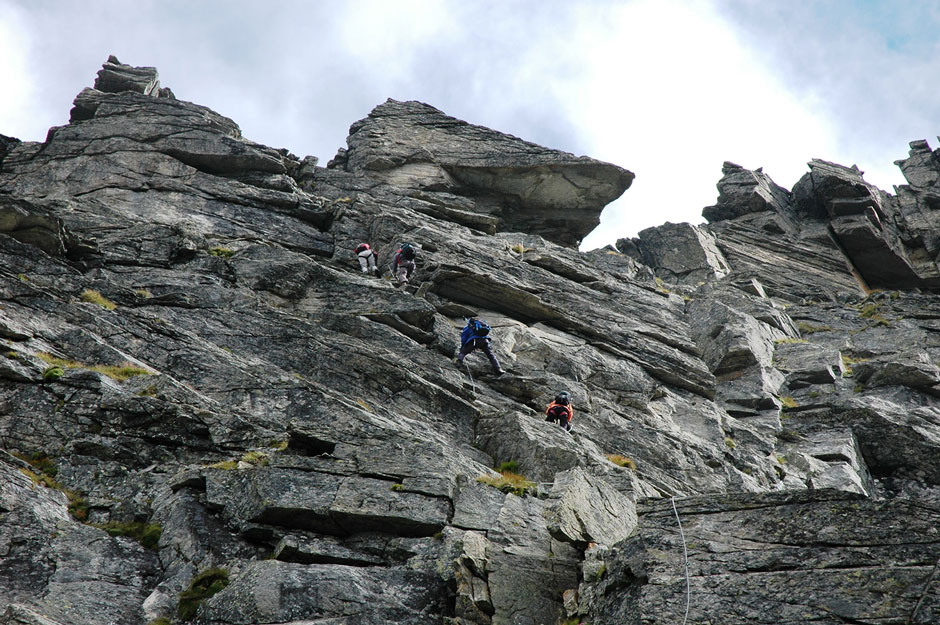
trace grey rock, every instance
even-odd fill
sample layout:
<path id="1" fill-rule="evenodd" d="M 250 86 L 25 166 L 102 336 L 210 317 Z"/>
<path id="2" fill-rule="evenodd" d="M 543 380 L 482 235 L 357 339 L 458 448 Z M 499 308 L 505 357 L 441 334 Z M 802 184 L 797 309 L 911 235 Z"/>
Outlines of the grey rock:
<path id="1" fill-rule="evenodd" d="M 4 453 L 0 457 L 0 508 L 3 512 L 0 543 L 3 565 L 0 575 L 0 600 L 6 609 L 1 618 L 8 623 L 92 623 L 137 622 L 142 619 L 141 603 L 158 574 L 157 557 L 132 540 L 112 537 L 101 530 L 81 523 L 69 516 L 65 493 L 31 482 L 31 468 Z M 102 596 L 108 597 L 107 603 L 99 601 Z"/>
<path id="2" fill-rule="evenodd" d="M 934 510 L 940 493 L 940 398 L 937 393 L 940 323 L 934 288 L 940 246 L 936 154 L 920 141 L 902 166 L 910 182 L 889 195 L 868 184 L 858 170 L 813 160 L 809 177 L 786 192 L 761 173 L 727 165 L 708 225 L 667 224 L 610 248 L 581 254 L 573 247 L 633 178 L 628 171 L 455 120 L 427 105 L 389 101 L 352 127 L 348 144 L 328 166 L 247 140 L 235 122 L 158 87 L 153 68 L 131 68 L 112 59 L 94 86 L 77 95 L 72 120 L 39 143 L 0 139 L 0 449 L 0 496 L 0 623 L 135 623 L 174 617 L 178 596 L 202 570 L 224 568 L 231 583 L 199 607 L 196 623 L 439 623 L 676 622 L 683 607 L 685 582 L 670 498 L 675 497 L 693 559 L 694 621 L 776 622 L 936 622 L 937 606 L 927 584 L 937 558 Z M 85 498 L 87 521 L 156 523 L 163 529 L 155 551 L 71 518 L 62 491 L 33 484 L 24 470 Z M 498 377 L 478 352 L 460 370 L 452 364 L 466 317 L 490 321 L 492 348 L 507 373 Z M 404 240 L 420 250 L 412 284 L 395 288 L 386 265 Z M 531 484 L 518 496 L 477 481 L 511 459 Z M 575 398 L 572 433 L 544 421 L 545 405 L 563 388 Z M 378 250 L 382 276 L 362 275 L 352 250 L 363 240 Z"/>
<path id="3" fill-rule="evenodd" d="M 199 609 L 198 618 L 207 622 L 282 623 L 306 620 L 322 621 L 337 618 L 340 623 L 352 618 L 356 623 L 376 624 L 392 622 L 413 624 L 438 623 L 444 608 L 446 590 L 441 579 L 431 572 L 400 568 L 356 567 L 337 565 L 306 565 L 271 560 L 247 562 L 224 590 L 206 600 Z"/>
<path id="4" fill-rule="evenodd" d="M 925 352 L 898 352 L 887 358 L 883 357 L 862 361 L 853 367 L 854 376 L 859 382 L 873 387 L 898 385 L 913 388 L 931 388 L 940 383 L 940 371 L 932 361 L 929 354 Z"/>
<path id="5" fill-rule="evenodd" d="M 61 622 L 50 619 L 24 605 L 15 603 L 12 603 L 7 605 L 4 611 L 0 616 L 0 622 L 4 625 L 61 625 Z"/>
<path id="6" fill-rule="evenodd" d="M 703 209 L 703 217 L 710 222 L 732 219 L 751 213 L 767 211 L 771 211 L 785 215 L 791 210 L 789 192 L 776 184 L 760 170 L 752 171 L 730 162 L 724 162 L 722 169 L 723 176 L 717 185 L 719 192 L 717 204 Z"/>
<path id="7" fill-rule="evenodd" d="M 936 511 L 911 500 L 873 501 L 822 494 L 756 495 L 729 506 L 719 500 L 688 500 L 677 505 L 685 538 L 684 546 L 669 502 L 652 506 L 642 517 L 641 526 L 658 528 L 623 544 L 607 563 L 606 578 L 581 594 L 594 598 L 585 620 L 596 622 L 637 619 L 655 624 L 683 620 L 687 601 L 683 546 L 688 549 L 691 590 L 688 597 L 690 622 L 713 620 L 735 623 L 832 622 L 896 619 L 925 624 L 937 617 L 938 597 L 929 590 L 936 558 L 936 533 L 927 529 L 936 523 Z M 887 536 L 884 528 L 901 515 L 909 521 L 904 536 Z M 881 564 L 871 571 L 872 556 Z"/>
<path id="8" fill-rule="evenodd" d="M 548 530 L 556 539 L 584 547 L 589 543 L 612 545 L 628 537 L 636 528 L 635 502 L 617 491 L 601 479 L 593 478 L 577 468 L 556 475 L 549 498 L 550 503 L 546 510 Z"/>
<path id="9" fill-rule="evenodd" d="M 632 173 L 615 166 L 534 145 L 514 137 L 454 119 L 423 103 L 389 100 L 373 110 L 367 118 L 351 125 L 345 167 L 349 171 L 366 174 L 394 186 L 433 191 L 471 190 L 461 194 L 481 197 L 475 203 L 474 211 L 493 214 L 499 218 L 500 230 L 535 232 L 564 244 L 575 245 L 599 223 L 599 210 L 628 188 L 634 177 Z"/>
<path id="10" fill-rule="evenodd" d="M 839 351 L 819 346 L 808 342 L 781 342 L 776 344 L 773 357 L 775 367 L 786 375 L 787 386 L 791 389 L 797 389 L 816 384 L 832 384 L 847 372 Z"/>
<path id="11" fill-rule="evenodd" d="M 716 245 L 715 238 L 703 229 L 686 223 L 672 224 L 668 222 L 661 226 L 641 231 L 634 243 L 639 255 L 639 260 L 654 268 L 670 283 L 695 284 L 725 277 L 730 271 L 729 265 Z"/>

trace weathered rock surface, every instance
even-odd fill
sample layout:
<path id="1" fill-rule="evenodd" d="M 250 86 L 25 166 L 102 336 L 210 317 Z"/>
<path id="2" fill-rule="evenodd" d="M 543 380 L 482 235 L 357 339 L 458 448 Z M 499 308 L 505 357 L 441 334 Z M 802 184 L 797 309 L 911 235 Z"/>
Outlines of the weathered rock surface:
<path id="1" fill-rule="evenodd" d="M 473 200 L 455 208 L 494 216 L 499 230 L 539 234 L 560 243 L 574 245 L 598 225 L 601 209 L 624 192 L 633 181 L 633 174 L 617 166 L 541 147 L 514 137 L 452 118 L 423 103 L 390 100 L 372 110 L 368 117 L 351 126 L 345 158 L 346 171 L 365 174 L 394 186 L 426 192 L 432 198 L 438 191 L 455 193 Z"/>
<path id="2" fill-rule="evenodd" d="M 608 249 L 579 254 L 574 248 L 634 176 L 620 167 L 548 149 L 449 117 L 424 103 L 387 101 L 351 128 L 348 144 L 328 166 L 244 139 L 235 122 L 162 89 L 155 69 L 129 67 L 110 57 L 94 84 L 76 97 L 70 122 L 39 143 L 0 138 L 0 625 L 192 622 L 216 625 L 434 623 L 514 624 L 679 622 L 686 602 L 682 544 L 669 498 L 674 496 L 691 560 L 690 623 L 936 623 L 940 609 L 938 522 L 940 498 L 940 316 L 936 296 L 940 159 L 921 141 L 899 165 L 910 183 L 890 195 L 867 184 L 858 170 L 816 160 L 793 190 L 782 189 L 762 173 L 726 163 L 708 225 L 668 224 Z M 459 331 L 470 314 L 490 322 L 493 349 L 508 374 L 496 378 L 478 352 L 454 368 Z M 414 283 L 396 289 L 387 270 L 392 252 L 406 239 L 419 249 Z M 544 421 L 545 405 L 562 388 L 575 400 L 572 433 Z M 202 572 L 226 580 L 187 614 L 179 602 Z M 352 251 L 363 240 L 377 249 L 383 276 L 362 275 Z M 529 483 L 488 485 L 510 460 Z M 149 540 L 131 529 L 151 527 Z"/>
<path id="3" fill-rule="evenodd" d="M 581 585 L 581 605 L 591 605 L 591 623 L 671 623 L 687 621 L 736 624 L 827 623 L 935 623 L 940 615 L 940 592 L 936 579 L 940 508 L 908 499 L 874 500 L 845 498 L 825 490 L 787 493 L 728 497 L 696 497 L 677 502 L 678 520 L 669 501 L 654 504 L 641 513 L 640 531 L 610 554 L 601 580 Z"/>

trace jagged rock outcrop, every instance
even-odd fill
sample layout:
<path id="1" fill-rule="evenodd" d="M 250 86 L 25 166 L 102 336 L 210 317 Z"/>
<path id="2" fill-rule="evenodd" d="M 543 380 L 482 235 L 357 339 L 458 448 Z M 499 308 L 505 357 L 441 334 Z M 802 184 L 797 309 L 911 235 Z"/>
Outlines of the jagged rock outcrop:
<path id="1" fill-rule="evenodd" d="M 0 625 L 194 622 L 208 624 L 551 623 L 676 622 L 689 596 L 691 622 L 935 622 L 940 605 L 936 523 L 940 508 L 940 318 L 933 289 L 938 247 L 931 213 L 940 194 L 938 160 L 923 141 L 900 164 L 910 183 L 891 196 L 865 183 L 860 172 L 818 160 L 792 191 L 727 162 L 708 225 L 669 224 L 607 249 L 580 254 L 574 247 L 634 177 L 623 168 L 533 145 L 450 117 L 422 103 L 388 101 L 351 128 L 348 144 L 328 165 L 246 140 L 235 122 L 160 88 L 156 69 L 129 67 L 111 56 L 92 88 L 77 95 L 70 124 L 51 130 L 42 144 L 0 136 L 0 601 Z M 509 373 L 497 378 L 476 352 L 461 370 L 453 365 L 460 328 L 471 314 L 491 323 L 494 352 Z M 396 247 L 407 239 L 419 248 L 416 280 L 397 289 L 387 268 Z M 543 408 L 560 388 L 570 391 L 576 407 L 572 434 L 544 421 Z M 383 276 L 361 274 L 352 250 L 363 240 L 377 249 Z M 687 595 L 676 515 L 681 519 L 692 564 L 691 594 Z"/>
<path id="2" fill-rule="evenodd" d="M 601 210 L 629 187 L 634 177 L 632 173 L 614 165 L 545 148 L 508 135 L 452 118 L 423 103 L 390 100 L 376 108 L 364 119 L 351 126 L 344 158 L 346 171 L 368 175 L 400 189 L 420 191 L 432 196 L 437 192 L 460 195 L 472 200 L 454 208 L 492 216 L 499 231 L 524 232 L 542 235 L 560 244 L 576 245 L 598 225 Z"/>

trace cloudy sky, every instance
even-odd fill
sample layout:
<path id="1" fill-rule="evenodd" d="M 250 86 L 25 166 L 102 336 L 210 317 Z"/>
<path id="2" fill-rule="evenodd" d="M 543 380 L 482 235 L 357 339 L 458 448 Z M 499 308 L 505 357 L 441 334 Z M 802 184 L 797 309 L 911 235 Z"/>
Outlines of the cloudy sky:
<path id="1" fill-rule="evenodd" d="M 236 121 L 248 139 L 327 162 L 344 143 L 349 126 L 387 98 L 424 101 L 453 116 L 551 147 L 616 163 L 637 174 L 632 188 L 603 212 L 601 226 L 584 241 L 583 249 L 598 247 L 667 221 L 701 223 L 701 208 L 714 203 L 723 160 L 753 168 L 759 167 L 788 189 L 807 171 L 807 160 L 821 158 L 862 168 L 867 180 L 888 191 L 904 182 L 892 161 L 907 156 L 908 141 L 926 138 L 934 148 L 940 128 L 940 4 L 934 0 L 563 0 L 0 0 L 0 134 L 41 142 L 49 127 L 67 123 L 73 97 L 88 85 L 110 53 L 127 64 L 154 66 L 178 98 L 206 105 Z"/>

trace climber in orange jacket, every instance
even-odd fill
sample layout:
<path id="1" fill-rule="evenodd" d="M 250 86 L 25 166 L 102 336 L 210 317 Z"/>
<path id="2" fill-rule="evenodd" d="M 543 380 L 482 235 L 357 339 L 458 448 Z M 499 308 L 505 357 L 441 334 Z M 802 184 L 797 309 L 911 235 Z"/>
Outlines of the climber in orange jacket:
<path id="1" fill-rule="evenodd" d="M 546 421 L 551 422 L 556 422 L 567 431 L 571 431 L 571 422 L 573 415 L 573 408 L 571 404 L 569 393 L 566 391 L 561 391 L 555 397 L 554 401 L 549 404 L 546 411 Z"/>

